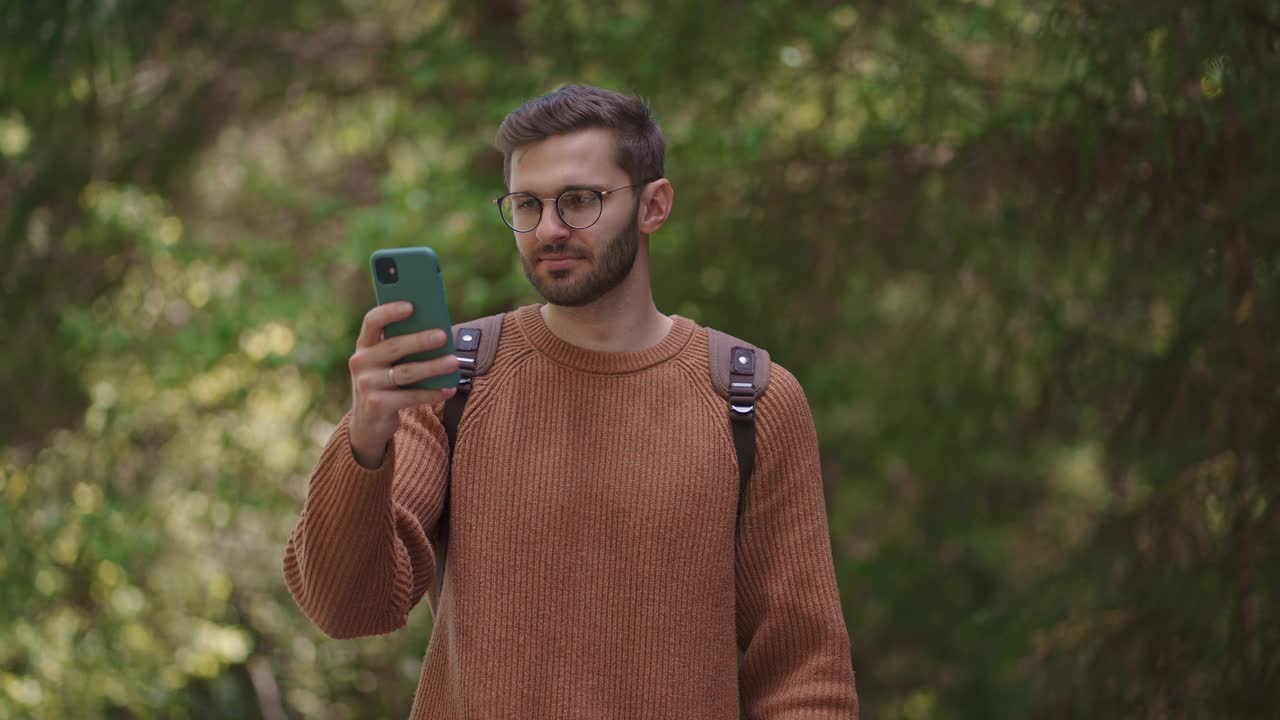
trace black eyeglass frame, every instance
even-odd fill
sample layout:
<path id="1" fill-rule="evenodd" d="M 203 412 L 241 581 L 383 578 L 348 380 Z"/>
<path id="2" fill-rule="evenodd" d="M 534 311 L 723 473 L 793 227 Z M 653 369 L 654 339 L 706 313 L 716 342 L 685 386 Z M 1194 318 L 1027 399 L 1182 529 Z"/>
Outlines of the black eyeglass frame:
<path id="1" fill-rule="evenodd" d="M 571 187 L 566 189 L 554 198 L 540 198 L 528 192 L 520 191 L 508 193 L 498 198 L 494 201 L 505 224 L 513 231 L 519 233 L 526 233 L 534 231 L 541 222 L 545 209 L 545 202 L 550 201 L 554 202 L 557 214 L 565 225 L 571 228 L 580 230 L 589 228 L 596 224 L 603 215 L 603 208 L 604 196 L 630 188 L 641 187 L 662 178 L 658 177 L 638 183 L 634 183 L 609 190 L 596 190 L 592 188 Z M 599 211 L 596 218 L 592 222 L 582 226 L 574 225 L 568 221 L 560 207 L 559 200 L 568 193 L 579 192 L 591 192 L 597 195 L 599 206 Z M 533 198 L 538 204 L 538 220 L 529 230 L 520 230 L 511 225 L 502 211 L 502 202 L 513 195 L 526 195 Z"/>

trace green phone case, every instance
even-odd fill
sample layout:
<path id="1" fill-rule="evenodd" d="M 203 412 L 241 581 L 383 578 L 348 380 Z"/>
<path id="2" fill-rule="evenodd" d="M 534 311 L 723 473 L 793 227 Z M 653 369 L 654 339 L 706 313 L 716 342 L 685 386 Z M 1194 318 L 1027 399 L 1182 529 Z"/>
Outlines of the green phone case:
<path id="1" fill-rule="evenodd" d="M 410 317 L 387 325 L 384 330 L 384 338 L 410 334 L 433 328 L 443 329 L 448 337 L 446 345 L 438 350 L 415 353 L 396 360 L 394 364 L 427 360 L 455 353 L 451 322 L 437 253 L 429 247 L 406 247 L 376 250 L 370 257 L 370 268 L 378 304 L 400 301 L 410 301 L 415 309 Z M 457 387 L 461 374 L 455 370 L 452 374 L 425 379 L 405 386 L 426 389 L 438 389 Z M 376 262 L 385 257 L 395 261 L 397 281 L 385 283 L 379 279 Z"/>

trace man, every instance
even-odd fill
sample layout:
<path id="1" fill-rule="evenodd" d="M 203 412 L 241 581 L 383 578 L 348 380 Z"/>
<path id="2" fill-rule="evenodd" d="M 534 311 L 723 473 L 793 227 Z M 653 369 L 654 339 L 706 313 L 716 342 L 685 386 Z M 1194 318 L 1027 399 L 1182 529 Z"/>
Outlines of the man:
<path id="1" fill-rule="evenodd" d="M 571 85 L 524 104 L 505 119 L 496 136 L 510 193 L 498 205 L 514 235 L 528 279 L 546 301 L 506 314 L 492 370 L 475 380 L 451 459 L 442 417 L 445 400 L 454 393 L 398 387 L 457 369 L 456 356 L 393 366 L 399 357 L 445 344 L 441 331 L 383 340 L 382 328 L 410 312 L 392 304 L 374 308 L 365 317 L 350 365 L 354 400 L 323 452 L 283 562 L 287 585 L 301 608 L 325 633 L 339 638 L 386 633 L 403 626 L 412 607 L 430 591 L 435 620 L 411 714 L 414 719 L 686 719 L 850 720 L 858 715 L 850 648 L 834 575 L 815 431 L 806 398 L 794 377 L 778 365 L 756 409 L 756 459 L 739 538 L 735 542 L 738 478 L 734 442 L 725 404 L 708 378 L 708 332 L 688 319 L 658 312 L 650 289 L 649 239 L 668 219 L 675 192 L 663 173 L 664 140 L 647 107 L 637 99 L 596 88 Z M 442 514 L 447 483 L 450 521 L 445 583 L 436 597 L 434 532 Z"/>

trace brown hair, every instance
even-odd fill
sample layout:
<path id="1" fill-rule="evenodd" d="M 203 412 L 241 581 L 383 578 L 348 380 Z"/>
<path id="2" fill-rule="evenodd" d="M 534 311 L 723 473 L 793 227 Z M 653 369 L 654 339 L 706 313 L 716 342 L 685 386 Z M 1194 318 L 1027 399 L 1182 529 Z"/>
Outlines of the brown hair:
<path id="1" fill-rule="evenodd" d="M 543 96 L 527 101 L 507 116 L 497 131 L 495 145 L 503 154 L 504 178 L 509 184 L 512 153 L 519 147 L 554 136 L 589 128 L 613 129 L 617 135 L 616 159 L 620 167 L 628 173 L 632 182 L 636 184 L 663 177 L 665 145 L 662 133 L 649 107 L 639 98 L 588 85 L 566 85 Z"/>

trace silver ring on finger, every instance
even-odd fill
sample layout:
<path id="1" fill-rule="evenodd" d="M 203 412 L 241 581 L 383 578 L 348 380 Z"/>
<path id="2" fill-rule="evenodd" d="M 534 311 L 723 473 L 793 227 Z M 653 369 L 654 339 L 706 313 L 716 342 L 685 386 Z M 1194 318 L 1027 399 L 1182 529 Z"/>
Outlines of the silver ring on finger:
<path id="1" fill-rule="evenodd" d="M 388 369 L 388 374 L 390 382 L 393 387 L 400 387 L 394 376 L 394 372 L 395 366 L 390 366 Z"/>

